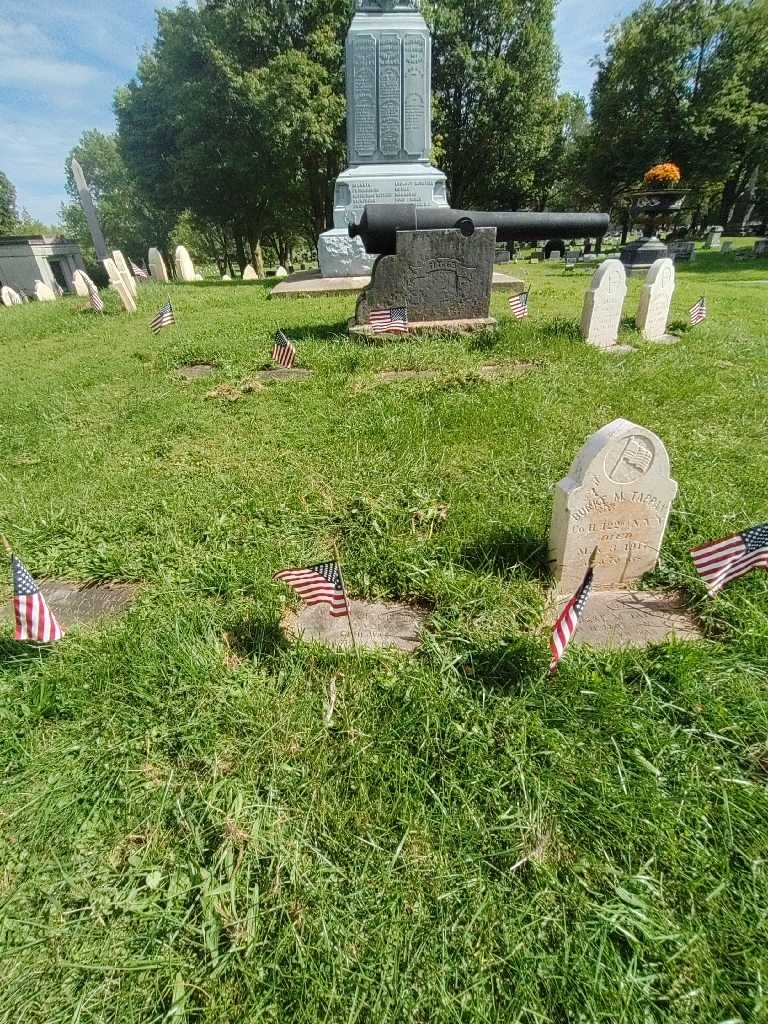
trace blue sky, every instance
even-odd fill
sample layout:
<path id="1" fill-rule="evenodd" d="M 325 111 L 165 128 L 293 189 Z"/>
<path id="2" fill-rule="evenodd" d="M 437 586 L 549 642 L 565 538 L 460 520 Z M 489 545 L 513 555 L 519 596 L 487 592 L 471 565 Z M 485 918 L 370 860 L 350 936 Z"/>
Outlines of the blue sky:
<path id="1" fill-rule="evenodd" d="M 64 192 L 64 158 L 86 128 L 110 131 L 114 124 L 111 106 L 114 89 L 132 77 L 140 50 L 154 38 L 155 6 L 177 6 L 173 0 L 0 0 L 0 167 L 17 187 L 19 205 L 44 222 L 56 223 Z M 636 5 L 637 0 L 560 0 L 555 32 L 562 55 L 561 88 L 588 94 L 594 73 L 589 61 L 602 50 L 604 30 Z"/>

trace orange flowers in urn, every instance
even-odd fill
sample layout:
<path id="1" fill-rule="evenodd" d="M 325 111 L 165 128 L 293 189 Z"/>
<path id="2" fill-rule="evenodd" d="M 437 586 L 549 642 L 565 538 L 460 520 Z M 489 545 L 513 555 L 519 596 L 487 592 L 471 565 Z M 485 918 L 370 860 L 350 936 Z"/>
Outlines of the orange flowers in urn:
<path id="1" fill-rule="evenodd" d="M 675 164 L 671 162 L 656 164 L 646 172 L 643 179 L 646 186 L 653 188 L 673 188 L 681 182 L 682 173 L 679 167 Z"/>

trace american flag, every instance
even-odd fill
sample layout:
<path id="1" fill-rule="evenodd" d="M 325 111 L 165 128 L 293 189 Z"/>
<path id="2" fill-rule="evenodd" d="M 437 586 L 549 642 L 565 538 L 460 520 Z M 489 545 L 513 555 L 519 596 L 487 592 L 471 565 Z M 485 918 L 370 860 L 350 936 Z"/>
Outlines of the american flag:
<path id="1" fill-rule="evenodd" d="M 723 539 L 696 547 L 691 552 L 695 567 L 707 584 L 709 597 L 714 596 L 728 583 L 759 567 L 768 569 L 768 522 Z"/>
<path id="2" fill-rule="evenodd" d="M 157 333 L 162 329 L 170 326 L 176 323 L 174 314 L 170 299 L 167 303 L 161 308 L 151 322 L 150 327 L 153 332 Z"/>
<path id="3" fill-rule="evenodd" d="M 289 369 L 293 367 L 296 356 L 296 351 L 293 345 L 282 330 L 278 329 L 274 337 L 274 343 L 272 353 L 272 361 L 277 365 L 283 368 Z"/>
<path id="4" fill-rule="evenodd" d="M 579 588 L 566 605 L 554 626 L 550 646 L 552 657 L 550 665 L 550 673 L 554 673 L 561 659 L 577 628 L 579 621 L 591 592 L 593 583 L 594 569 L 590 566 Z"/>
<path id="5" fill-rule="evenodd" d="M 695 326 L 703 322 L 707 317 L 707 310 L 706 299 L 702 296 L 694 306 L 689 311 L 690 322 L 691 326 Z"/>
<path id="6" fill-rule="evenodd" d="M 149 276 L 148 272 L 130 260 L 130 267 L 133 274 L 137 279 L 142 280 L 148 280 Z"/>
<path id="7" fill-rule="evenodd" d="M 406 333 L 408 329 L 408 319 L 407 308 L 403 306 L 384 309 L 372 310 L 369 315 L 369 325 L 374 333 Z"/>
<path id="8" fill-rule="evenodd" d="M 28 571 L 16 556 L 12 554 L 11 561 L 13 588 L 13 602 L 15 617 L 15 640 L 29 640 L 47 644 L 56 642 L 65 634 L 47 604 L 36 583 Z"/>
<path id="9" fill-rule="evenodd" d="M 284 582 L 293 588 L 308 605 L 326 603 L 330 605 L 330 614 L 334 617 L 348 616 L 349 611 L 339 565 L 337 561 L 329 561 L 305 567 L 281 570 L 274 575 L 274 579 Z"/>
<path id="10" fill-rule="evenodd" d="M 89 294 L 89 303 L 92 309 L 97 312 L 103 313 L 105 308 L 105 304 L 96 286 L 89 280 L 87 283 Z"/>
<path id="11" fill-rule="evenodd" d="M 517 320 L 529 317 L 529 290 L 510 297 L 509 302 L 510 309 L 513 315 Z"/>
<path id="12" fill-rule="evenodd" d="M 54 280 L 53 289 L 55 293 L 58 297 L 63 297 L 65 293 L 63 289 L 60 284 Z"/>

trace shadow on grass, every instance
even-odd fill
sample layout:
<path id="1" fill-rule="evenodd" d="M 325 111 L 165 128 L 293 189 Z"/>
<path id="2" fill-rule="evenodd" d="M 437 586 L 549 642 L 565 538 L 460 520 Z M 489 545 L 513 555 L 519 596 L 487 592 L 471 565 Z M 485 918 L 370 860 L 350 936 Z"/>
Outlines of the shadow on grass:
<path id="1" fill-rule="evenodd" d="M 511 637 L 508 642 L 492 647 L 479 647 L 468 650 L 459 670 L 469 686 L 478 685 L 502 694 L 515 694 L 540 683 L 547 675 L 549 664 L 549 655 L 539 637 Z"/>
<path id="2" fill-rule="evenodd" d="M 225 632 L 226 641 L 231 651 L 237 658 L 245 660 L 270 659 L 289 650 L 290 644 L 280 628 L 279 623 L 272 619 L 247 619 L 231 625 Z"/>
<path id="3" fill-rule="evenodd" d="M 8 669 L 21 671 L 35 664 L 39 665 L 55 651 L 53 645 L 39 645 L 32 642 L 19 642 L 8 636 L 0 637 L 0 670 Z"/>
<path id="4" fill-rule="evenodd" d="M 351 339 L 347 332 L 346 325 L 346 320 L 329 325 L 322 323 L 293 328 L 284 328 L 290 339 L 295 342 L 308 341 L 330 341 L 338 344 L 358 339 Z"/>
<path id="5" fill-rule="evenodd" d="M 517 529 L 489 535 L 463 548 L 459 553 L 457 561 L 468 568 L 489 571 L 502 574 L 513 571 L 520 573 L 524 578 L 534 581 L 548 581 L 551 577 L 548 560 L 548 547 L 546 538 L 525 529 Z"/>

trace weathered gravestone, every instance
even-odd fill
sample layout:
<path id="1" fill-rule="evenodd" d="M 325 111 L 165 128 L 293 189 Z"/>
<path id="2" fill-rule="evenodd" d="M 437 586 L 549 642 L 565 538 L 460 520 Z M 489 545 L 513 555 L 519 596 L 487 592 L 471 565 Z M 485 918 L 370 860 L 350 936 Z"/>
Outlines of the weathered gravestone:
<path id="1" fill-rule="evenodd" d="M 288 276 L 288 271 L 283 265 L 279 265 L 275 272 L 275 278 L 284 278 Z"/>
<path id="2" fill-rule="evenodd" d="M 663 258 L 653 263 L 648 273 L 645 284 L 642 290 L 636 324 L 638 329 L 646 340 L 671 342 L 677 340 L 674 336 L 667 334 L 667 324 L 671 303 L 675 288 L 675 271 L 673 259 Z"/>
<path id="3" fill-rule="evenodd" d="M 768 239 L 763 239 L 755 242 L 753 249 L 753 256 L 759 258 L 768 256 Z"/>
<path id="4" fill-rule="evenodd" d="M 81 297 L 88 298 L 90 295 L 89 282 L 93 287 L 93 283 L 86 271 L 76 270 L 73 275 L 73 284 L 76 294 Z"/>
<path id="5" fill-rule="evenodd" d="M 627 347 L 616 345 L 625 297 L 627 292 L 626 274 L 624 266 L 619 259 L 608 259 L 600 266 L 593 276 L 590 287 L 585 296 L 581 322 L 581 335 L 587 343 L 603 349 L 627 351 Z"/>
<path id="6" fill-rule="evenodd" d="M 151 277 L 156 281 L 160 283 L 167 283 L 169 280 L 167 269 L 161 253 L 157 248 L 151 247 L 148 252 L 148 259 L 147 261 Z"/>
<path id="7" fill-rule="evenodd" d="M 129 268 L 124 256 L 120 250 L 115 250 L 112 254 L 113 261 L 124 283 L 131 293 L 134 298 L 138 295 L 138 286 Z"/>
<path id="8" fill-rule="evenodd" d="M 55 301 L 57 297 L 53 289 L 43 282 L 38 280 L 35 284 L 35 295 L 38 301 Z"/>
<path id="9" fill-rule="evenodd" d="M 595 590 L 618 590 L 627 588 L 656 566 L 672 502 L 677 494 L 677 483 L 671 479 L 668 454 L 661 440 L 650 431 L 623 419 L 616 419 L 591 436 L 574 461 L 567 477 L 558 483 L 555 493 L 549 543 L 550 562 L 560 595 L 573 594 L 581 583 L 592 555 L 596 550 L 594 584 Z"/>
<path id="10" fill-rule="evenodd" d="M 195 282 L 199 282 L 203 281 L 203 275 L 196 271 L 195 276 Z"/>
<path id="11" fill-rule="evenodd" d="M 0 290 L 0 300 L 4 306 L 9 306 L 23 304 L 21 296 L 13 289 L 8 286 L 3 286 Z"/>
<path id="12" fill-rule="evenodd" d="M 247 281 L 254 281 L 258 280 L 258 275 L 254 267 L 249 263 L 245 268 L 242 275 L 242 280 Z"/>
<path id="13" fill-rule="evenodd" d="M 713 226 L 707 229 L 704 246 L 705 249 L 714 250 L 716 251 L 721 249 L 722 237 L 724 230 L 723 226 Z"/>
<path id="14" fill-rule="evenodd" d="M 175 251 L 175 257 L 174 261 L 177 278 L 188 283 L 194 282 L 195 278 L 195 270 L 193 262 L 187 250 L 183 245 L 179 245 Z"/>
<path id="15" fill-rule="evenodd" d="M 108 274 L 111 287 L 116 291 L 120 298 L 125 310 L 131 313 L 137 312 L 137 307 L 132 292 L 125 283 L 115 263 L 112 259 L 108 258 L 103 261 L 104 266 Z"/>
<path id="16" fill-rule="evenodd" d="M 722 243 L 721 254 L 727 254 L 733 251 L 733 242 L 729 240 Z"/>

